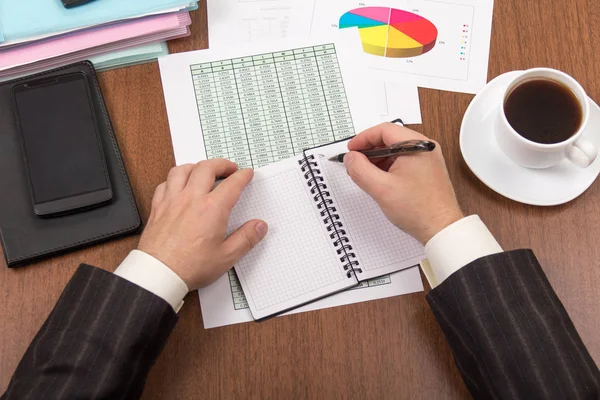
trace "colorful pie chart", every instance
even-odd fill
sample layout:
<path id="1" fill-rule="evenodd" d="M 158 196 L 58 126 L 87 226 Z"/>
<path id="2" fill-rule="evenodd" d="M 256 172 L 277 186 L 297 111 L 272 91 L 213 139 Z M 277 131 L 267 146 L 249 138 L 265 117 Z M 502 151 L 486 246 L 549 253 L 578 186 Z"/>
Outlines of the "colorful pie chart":
<path id="1" fill-rule="evenodd" d="M 419 56 L 428 52 L 434 48 L 437 40 L 438 30 L 433 23 L 419 15 L 402 10 L 388 7 L 362 7 L 347 12 L 340 18 L 339 29 L 352 28 L 358 28 L 364 52 L 378 56 L 394 58 L 403 58 Z"/>

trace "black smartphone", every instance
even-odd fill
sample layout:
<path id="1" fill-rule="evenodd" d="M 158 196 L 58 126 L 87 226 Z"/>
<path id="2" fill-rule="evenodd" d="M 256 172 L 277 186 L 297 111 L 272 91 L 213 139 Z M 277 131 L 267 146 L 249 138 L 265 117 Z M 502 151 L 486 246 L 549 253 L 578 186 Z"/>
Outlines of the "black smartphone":
<path id="1" fill-rule="evenodd" d="M 85 208 L 91 208 L 106 203 L 112 199 L 112 191 L 101 140 L 98 131 L 98 125 L 86 76 L 82 73 L 72 73 L 28 82 L 13 87 L 13 98 L 20 134 L 26 170 L 28 175 L 34 213 L 40 216 L 60 215 Z"/>
<path id="2" fill-rule="evenodd" d="M 94 0 L 62 0 L 63 6 L 68 9 L 71 8 L 86 4 Z"/>

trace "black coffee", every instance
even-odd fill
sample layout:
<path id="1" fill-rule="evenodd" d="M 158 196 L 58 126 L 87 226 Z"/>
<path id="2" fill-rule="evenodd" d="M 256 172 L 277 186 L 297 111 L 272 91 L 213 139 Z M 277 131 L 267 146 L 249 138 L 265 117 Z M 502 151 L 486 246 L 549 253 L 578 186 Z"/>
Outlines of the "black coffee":
<path id="1" fill-rule="evenodd" d="M 511 126 L 523 137 L 534 142 L 545 144 L 552 144 L 562 142 L 568 139 L 578 131 L 582 123 L 583 111 L 578 99 L 571 89 L 557 81 L 545 79 L 537 79 L 524 82 L 515 88 L 509 95 L 504 105 L 505 114 Z"/>

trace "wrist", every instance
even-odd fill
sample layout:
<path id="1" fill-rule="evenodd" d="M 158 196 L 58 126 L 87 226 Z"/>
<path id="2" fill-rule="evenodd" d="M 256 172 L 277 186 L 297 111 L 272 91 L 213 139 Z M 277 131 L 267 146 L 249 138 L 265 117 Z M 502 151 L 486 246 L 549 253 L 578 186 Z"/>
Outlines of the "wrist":
<path id="1" fill-rule="evenodd" d="M 432 217 L 430 221 L 422 232 L 419 233 L 418 237 L 414 237 L 418 240 L 424 245 L 440 232 L 449 226 L 460 220 L 464 218 L 464 215 L 460 209 L 455 209 L 453 210 L 449 210 L 438 214 Z"/>

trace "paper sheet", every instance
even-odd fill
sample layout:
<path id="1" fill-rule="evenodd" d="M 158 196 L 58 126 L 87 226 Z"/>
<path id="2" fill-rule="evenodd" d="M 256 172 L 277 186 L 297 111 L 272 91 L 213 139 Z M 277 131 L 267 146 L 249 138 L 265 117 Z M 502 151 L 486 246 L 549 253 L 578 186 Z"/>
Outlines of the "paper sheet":
<path id="1" fill-rule="evenodd" d="M 256 42 L 283 39 L 287 37 L 292 18 L 299 18 L 303 20 L 310 18 L 311 9 L 303 6 L 304 0 L 254 0 L 250 1 L 238 0 L 208 0 L 207 5 L 209 32 L 209 48 L 214 48 L 247 42 Z M 297 14 L 303 12 L 307 14 Z"/>
<path id="2" fill-rule="evenodd" d="M 170 55 L 159 60 L 161 74 L 176 162 L 180 164 L 197 162 L 202 159 L 225 157 L 243 167 L 254 168 L 298 154 L 301 150 L 348 137 L 379 122 L 373 104 L 373 93 L 369 84 L 360 79 L 361 65 L 353 60 L 354 50 L 325 41 L 289 40 L 282 42 L 251 44 L 241 49 L 237 47 L 213 49 Z"/>
<path id="3" fill-rule="evenodd" d="M 304 37 L 308 35 L 308 24 L 311 20 L 313 11 L 312 1 L 300 0 L 254 0 L 250 1 L 236 0 L 208 0 L 209 47 L 214 49 L 225 46 L 238 45 L 245 42 L 256 42 L 278 40 L 291 36 Z M 378 108 L 377 113 L 379 122 L 385 122 L 400 118 L 407 124 L 418 124 L 422 123 L 418 91 L 415 85 L 398 83 L 385 83 L 377 78 L 374 72 L 368 79 L 374 82 L 375 97 Z M 304 26 L 303 30 L 298 28 Z M 362 50 L 358 49 L 357 54 Z"/>
<path id="4" fill-rule="evenodd" d="M 293 310 L 281 316 L 351 304 L 424 291 L 418 267 L 414 267 L 393 274 L 380 277 L 360 284 L 359 286 L 322 299 Z M 204 328 L 206 329 L 253 321 L 246 299 L 234 271 L 231 270 L 209 286 L 198 291 L 201 305 Z"/>
<path id="5" fill-rule="evenodd" d="M 371 68 L 384 80 L 415 84 L 422 87 L 468 93 L 476 93 L 486 84 L 494 0 L 335 0 L 307 0 L 302 7 L 312 9 L 311 17 L 307 19 L 294 18 L 289 28 L 289 34 L 303 35 L 308 34 L 315 35 L 336 32 L 347 41 L 357 40 L 355 36 L 347 36 L 350 31 L 360 31 L 362 41 L 368 44 L 362 56 Z M 345 14 L 355 9 L 363 9 L 357 14 Z M 404 11 L 409 12 L 400 18 L 393 15 L 401 16 Z M 298 15 L 308 15 L 305 10 Z M 397 15 L 394 10 L 400 10 Z"/>
<path id="6" fill-rule="evenodd" d="M 399 118 L 406 124 L 421 124 L 422 120 L 420 106 L 419 94 L 417 86 L 410 84 L 406 84 L 394 82 L 388 82 L 378 81 L 374 83 L 375 96 L 374 97 L 378 102 L 377 107 L 380 122 L 389 122 Z"/>

